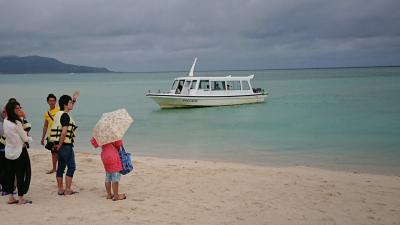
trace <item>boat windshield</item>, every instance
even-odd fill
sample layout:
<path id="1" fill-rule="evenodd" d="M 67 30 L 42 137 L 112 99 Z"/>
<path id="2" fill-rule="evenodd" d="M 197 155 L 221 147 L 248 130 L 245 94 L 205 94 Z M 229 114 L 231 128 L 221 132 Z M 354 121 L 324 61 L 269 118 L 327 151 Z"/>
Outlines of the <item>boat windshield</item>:
<path id="1" fill-rule="evenodd" d="M 180 94 L 183 88 L 183 87 L 185 80 L 179 80 L 177 87 L 175 91 L 176 94 Z"/>
<path id="2" fill-rule="evenodd" d="M 171 90 L 175 90 L 176 89 L 178 84 L 178 80 L 174 80 L 173 84 L 172 85 Z"/>

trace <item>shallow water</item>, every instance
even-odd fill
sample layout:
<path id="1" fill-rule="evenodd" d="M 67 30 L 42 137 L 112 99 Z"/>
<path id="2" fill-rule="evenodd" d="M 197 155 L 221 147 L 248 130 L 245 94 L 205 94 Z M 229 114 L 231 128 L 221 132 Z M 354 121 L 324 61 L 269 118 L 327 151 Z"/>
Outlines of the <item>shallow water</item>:
<path id="1" fill-rule="evenodd" d="M 236 161 L 266 165 L 308 165 L 334 169 L 342 169 L 392 174 L 400 174 L 400 103 L 400 68 L 396 67 L 373 68 L 315 69 L 291 70 L 233 71 L 199 72 L 194 75 L 244 75 L 255 74 L 254 86 L 266 89 L 270 94 L 266 103 L 235 106 L 161 110 L 155 102 L 145 97 L 147 90 L 165 90 L 169 88 L 174 77 L 183 76 L 185 72 L 81 74 L 48 74 L 0 75 L 0 104 L 4 104 L 9 97 L 16 97 L 22 104 L 33 126 L 32 135 L 35 140 L 34 147 L 39 147 L 43 116 L 48 107 L 45 99 L 48 93 L 53 93 L 59 96 L 63 94 L 72 94 L 74 90 L 81 90 L 81 97 L 72 113 L 79 125 L 76 149 L 94 151 L 88 141 L 91 135 L 91 130 L 102 113 L 125 107 L 136 120 L 124 139 L 128 149 L 139 155 L 180 158 Z"/>

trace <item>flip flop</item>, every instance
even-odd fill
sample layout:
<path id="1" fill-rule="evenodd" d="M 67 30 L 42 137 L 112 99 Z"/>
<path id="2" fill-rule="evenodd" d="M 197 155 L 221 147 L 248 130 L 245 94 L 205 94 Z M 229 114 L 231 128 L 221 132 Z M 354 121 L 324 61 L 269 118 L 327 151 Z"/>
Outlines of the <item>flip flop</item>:
<path id="1" fill-rule="evenodd" d="M 64 192 L 57 192 L 57 194 L 61 196 L 64 195 Z"/>
<path id="2" fill-rule="evenodd" d="M 6 202 L 9 204 L 18 204 L 20 202 L 17 200 L 15 200 L 11 202 Z"/>
<path id="3" fill-rule="evenodd" d="M 50 170 L 49 170 L 45 173 L 47 174 L 51 174 L 55 172 L 56 171 Z"/>
<path id="4" fill-rule="evenodd" d="M 21 205 L 26 204 L 30 204 L 34 203 L 30 200 L 25 200 L 25 202 L 23 203 L 17 203 Z"/>
<path id="5" fill-rule="evenodd" d="M 80 192 L 74 191 L 70 192 L 71 193 L 64 192 L 64 195 L 71 195 L 79 193 Z"/>

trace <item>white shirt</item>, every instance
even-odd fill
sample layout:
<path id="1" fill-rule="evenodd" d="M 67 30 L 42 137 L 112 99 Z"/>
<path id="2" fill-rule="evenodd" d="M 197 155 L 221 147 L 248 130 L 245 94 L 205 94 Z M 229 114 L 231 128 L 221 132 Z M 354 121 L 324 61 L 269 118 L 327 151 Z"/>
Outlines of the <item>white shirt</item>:
<path id="1" fill-rule="evenodd" d="M 6 119 L 5 118 L 3 126 L 4 132 L 4 136 L 6 137 L 5 156 L 7 159 L 14 160 L 18 158 L 19 158 L 20 154 L 21 154 L 24 143 L 25 142 L 31 142 L 32 138 L 28 136 L 27 135 L 22 126 L 22 122 L 16 121 L 17 124 L 14 123 Z"/>

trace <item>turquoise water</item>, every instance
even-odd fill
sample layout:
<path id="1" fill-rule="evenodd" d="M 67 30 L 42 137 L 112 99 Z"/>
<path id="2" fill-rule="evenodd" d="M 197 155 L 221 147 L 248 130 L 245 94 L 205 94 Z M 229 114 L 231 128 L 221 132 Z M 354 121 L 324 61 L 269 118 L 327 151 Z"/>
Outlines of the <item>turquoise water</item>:
<path id="1" fill-rule="evenodd" d="M 10 97 L 16 97 L 22 104 L 33 126 L 32 135 L 36 142 L 32 146 L 39 147 L 40 138 L 44 111 L 48 108 L 45 98 L 49 92 L 59 96 L 66 93 L 72 94 L 74 90 L 81 90 L 81 97 L 72 113 L 79 125 L 76 150 L 94 151 L 89 144 L 91 130 L 102 113 L 125 107 L 136 120 L 125 138 L 127 148 L 137 155 L 193 159 L 223 160 L 268 165 L 307 165 L 335 169 L 340 169 L 393 174 L 400 174 L 400 67 L 382 68 L 307 69 L 301 70 L 227 71 L 209 72 L 197 72 L 197 76 L 214 74 L 219 75 L 244 75 L 255 74 L 254 86 L 266 89 L 270 94 L 266 103 L 237 106 L 161 110 L 155 102 L 145 97 L 147 90 L 165 90 L 169 88 L 174 77 L 183 76 L 185 72 L 82 74 L 54 74 L 0 75 L 0 105 Z"/>

